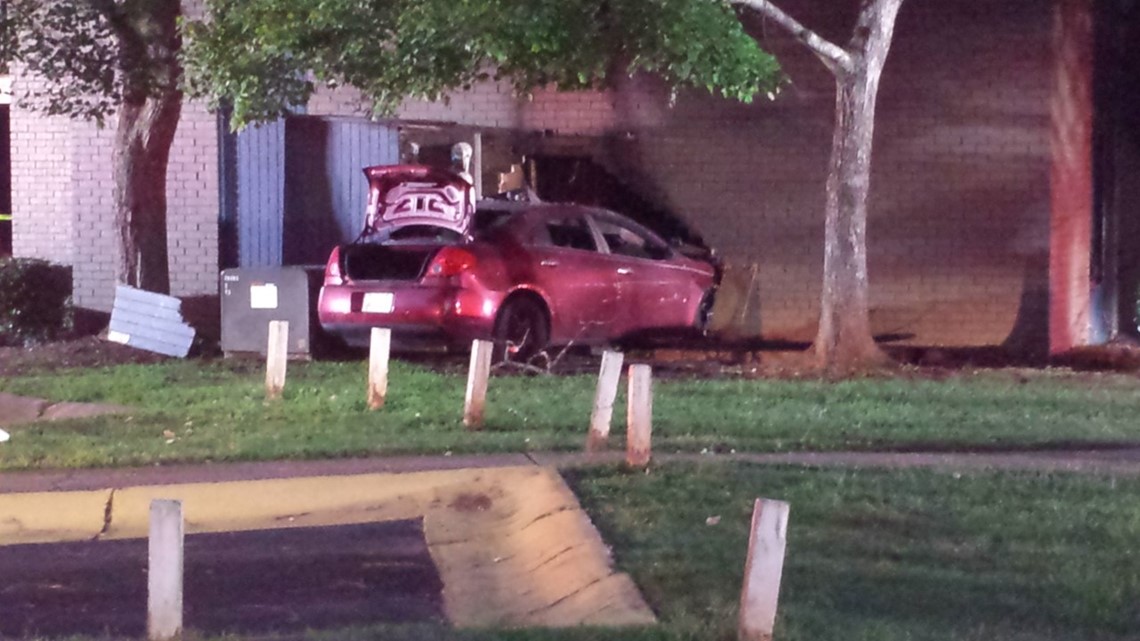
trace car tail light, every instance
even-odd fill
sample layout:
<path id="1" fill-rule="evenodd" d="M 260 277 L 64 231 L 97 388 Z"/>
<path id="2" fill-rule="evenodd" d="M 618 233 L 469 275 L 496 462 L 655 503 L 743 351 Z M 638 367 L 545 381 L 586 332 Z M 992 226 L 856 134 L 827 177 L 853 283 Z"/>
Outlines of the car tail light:
<path id="1" fill-rule="evenodd" d="M 336 247 L 332 251 L 326 266 L 324 280 L 324 285 L 342 285 L 344 282 L 340 264 L 340 248 Z"/>
<path id="2" fill-rule="evenodd" d="M 445 247 L 438 252 L 429 265 L 425 275 L 435 277 L 451 277 L 459 275 L 474 268 L 476 264 L 476 258 L 470 251 L 456 247 Z"/>

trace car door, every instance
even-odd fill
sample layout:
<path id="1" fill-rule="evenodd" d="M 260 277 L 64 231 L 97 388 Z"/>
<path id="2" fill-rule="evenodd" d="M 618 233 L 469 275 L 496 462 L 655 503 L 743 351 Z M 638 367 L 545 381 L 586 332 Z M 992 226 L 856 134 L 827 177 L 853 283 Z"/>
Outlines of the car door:
<path id="1" fill-rule="evenodd" d="M 674 254 L 666 243 L 646 229 L 631 221 L 609 212 L 592 213 L 592 221 L 603 241 L 605 251 L 610 255 L 611 269 L 617 279 L 619 294 L 618 313 L 611 330 L 618 336 L 654 328 L 678 328 L 690 325 L 689 311 L 695 301 L 689 300 L 700 293 L 694 288 L 693 274 L 670 259 Z"/>
<path id="2" fill-rule="evenodd" d="M 557 342 L 593 342 L 610 334 L 617 310 L 618 293 L 609 256 L 601 252 L 597 239 L 582 211 L 572 208 L 545 210 L 531 222 L 527 252 L 534 285 L 545 296 L 550 307 L 552 341 Z"/>

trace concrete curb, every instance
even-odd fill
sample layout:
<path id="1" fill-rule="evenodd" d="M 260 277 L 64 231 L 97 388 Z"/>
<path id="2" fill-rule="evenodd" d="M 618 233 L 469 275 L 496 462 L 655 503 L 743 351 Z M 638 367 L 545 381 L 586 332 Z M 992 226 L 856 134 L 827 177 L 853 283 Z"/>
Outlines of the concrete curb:
<path id="1" fill-rule="evenodd" d="M 426 541 L 444 584 L 444 608 L 450 622 L 459 627 L 605 626 L 653 624 L 655 617 L 628 576 L 614 572 L 608 550 L 571 491 L 554 469 L 532 466 L 254 480 L 222 483 L 169 484 L 74 492 L 36 492 L 0 494 L 0 516 L 0 536 L 0 545 L 103 539 L 141 538 L 147 536 L 150 502 L 158 498 L 182 500 L 187 533 L 252 530 L 334 525 L 422 518 Z"/>
<path id="2" fill-rule="evenodd" d="M 107 489 L 100 490 L 60 493 L 56 492 L 38 493 L 0 494 L 0 545 L 57 541 L 94 539 L 103 529 L 107 505 L 114 491 Z"/>

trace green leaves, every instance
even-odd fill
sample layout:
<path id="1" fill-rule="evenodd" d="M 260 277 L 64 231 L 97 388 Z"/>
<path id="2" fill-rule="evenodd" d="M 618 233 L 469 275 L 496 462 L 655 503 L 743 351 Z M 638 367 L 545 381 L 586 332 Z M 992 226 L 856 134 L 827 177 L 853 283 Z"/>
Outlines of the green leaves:
<path id="1" fill-rule="evenodd" d="M 21 100 L 52 115 L 63 115 L 103 122 L 124 99 L 141 100 L 151 96 L 178 91 L 180 71 L 177 55 L 180 44 L 174 22 L 180 10 L 179 0 L 157 0 L 122 2 L 107 0 L 8 0 L 0 30 L 0 54 L 5 62 L 19 63 L 37 79 L 20 84 Z"/>
<path id="2" fill-rule="evenodd" d="M 436 99 L 447 91 L 467 87 L 487 77 L 508 79 L 520 94 L 546 85 L 568 90 L 604 87 L 616 75 L 645 71 L 661 74 L 673 86 L 695 86 L 742 100 L 773 89 L 778 81 L 778 66 L 745 32 L 728 4 L 704 0 L 319 0 L 206 0 L 211 19 L 185 25 L 188 86 L 194 94 L 208 97 L 213 104 L 232 103 L 234 125 L 273 119 L 306 102 L 319 83 L 354 86 L 364 93 L 378 115 L 391 114 L 406 97 Z"/>
<path id="3" fill-rule="evenodd" d="M 52 339 L 61 334 L 67 327 L 70 316 L 71 268 L 36 259 L 0 259 L 0 345 L 34 343 Z"/>
<path id="4" fill-rule="evenodd" d="M 6 35 L 10 36 L 11 47 L 5 53 L 15 62 L 21 63 L 45 80 L 25 87 L 23 97 L 53 115 L 71 115 L 101 121 L 112 112 L 121 95 L 121 85 L 116 79 L 117 54 L 113 35 L 109 22 L 88 3 L 75 0 L 47 3 L 30 0 L 16 0 L 8 5 Z"/>
<path id="5" fill-rule="evenodd" d="M 725 3 L 696 0 L 654 0 L 647 2 L 630 0 L 614 5 L 623 12 L 621 24 L 651 27 L 631 30 L 626 33 L 628 51 L 634 58 L 629 70 L 643 70 L 659 73 L 673 84 L 704 87 L 711 92 L 748 102 L 758 93 L 773 90 L 779 83 L 778 66 L 774 58 L 759 48 L 756 43 L 744 30 L 732 9 Z"/>

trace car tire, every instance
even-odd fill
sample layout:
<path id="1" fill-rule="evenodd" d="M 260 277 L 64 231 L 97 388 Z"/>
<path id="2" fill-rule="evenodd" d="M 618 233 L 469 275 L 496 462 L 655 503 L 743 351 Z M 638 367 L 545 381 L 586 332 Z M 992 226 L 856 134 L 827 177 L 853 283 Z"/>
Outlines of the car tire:
<path id="1" fill-rule="evenodd" d="M 702 336 L 707 335 L 712 318 L 712 314 L 714 303 L 714 290 L 710 289 L 704 293 L 698 305 L 693 326 L 697 333 Z"/>
<path id="2" fill-rule="evenodd" d="M 519 296 L 507 300 L 497 315 L 493 331 L 493 337 L 495 346 L 493 360 L 497 362 L 509 361 L 513 362 L 526 363 L 545 348 L 549 341 L 549 324 L 545 309 L 541 303 L 534 299 L 526 296 Z"/>

